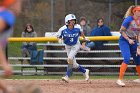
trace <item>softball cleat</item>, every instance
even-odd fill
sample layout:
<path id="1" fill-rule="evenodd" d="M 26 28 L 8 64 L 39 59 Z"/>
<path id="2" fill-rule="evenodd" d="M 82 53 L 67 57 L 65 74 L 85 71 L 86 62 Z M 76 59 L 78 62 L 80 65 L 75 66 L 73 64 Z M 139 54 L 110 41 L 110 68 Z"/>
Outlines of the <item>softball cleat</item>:
<path id="1" fill-rule="evenodd" d="M 69 77 L 68 76 L 64 76 L 63 78 L 62 76 L 62 81 L 66 81 L 64 82 L 69 83 Z"/>
<path id="2" fill-rule="evenodd" d="M 84 74 L 85 80 L 88 81 L 89 79 L 89 69 L 86 69 L 86 72 Z"/>
<path id="3" fill-rule="evenodd" d="M 125 83 L 121 80 L 117 80 L 117 82 L 116 83 L 120 86 L 124 87 L 125 85 Z"/>
<path id="4" fill-rule="evenodd" d="M 140 83 L 140 79 L 137 79 L 132 81 L 135 81 L 133 82 Z"/>

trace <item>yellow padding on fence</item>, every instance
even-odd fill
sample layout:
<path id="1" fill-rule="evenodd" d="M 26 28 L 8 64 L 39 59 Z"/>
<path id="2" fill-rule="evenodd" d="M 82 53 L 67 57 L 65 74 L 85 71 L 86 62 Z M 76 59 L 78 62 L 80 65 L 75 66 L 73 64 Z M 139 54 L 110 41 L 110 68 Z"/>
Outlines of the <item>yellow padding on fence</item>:
<path id="1" fill-rule="evenodd" d="M 7 40 L 10 42 L 49 42 L 47 41 L 52 42 L 58 41 L 58 38 L 56 37 L 42 37 L 28 38 L 14 37 L 10 38 Z M 112 41 L 120 39 L 119 38 L 119 36 L 96 36 L 92 37 L 85 37 L 92 41 L 104 41 L 102 40 L 107 41 Z M 80 40 L 82 40 L 82 37 L 80 37 Z"/>
<path id="2" fill-rule="evenodd" d="M 14 37 L 10 38 L 7 40 L 10 42 L 45 42 L 50 41 L 51 42 L 58 41 L 57 37 L 40 37 L 28 38 Z"/>
<path id="3" fill-rule="evenodd" d="M 88 37 L 89 40 L 94 41 L 112 41 L 119 40 L 119 36 L 95 36 L 93 37 Z"/>

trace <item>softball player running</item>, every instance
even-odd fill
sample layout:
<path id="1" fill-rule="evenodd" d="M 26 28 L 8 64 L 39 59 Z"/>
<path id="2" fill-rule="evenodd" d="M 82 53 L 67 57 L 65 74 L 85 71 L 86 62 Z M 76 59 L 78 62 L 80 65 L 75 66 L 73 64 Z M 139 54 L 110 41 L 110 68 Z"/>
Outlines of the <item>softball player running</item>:
<path id="1" fill-rule="evenodd" d="M 3 48 L 5 48 L 5 46 L 7 42 L 8 37 L 12 34 L 13 27 L 15 22 L 15 14 L 21 13 L 20 12 L 21 7 L 20 5 L 22 1 L 23 0 L 0 0 L 0 66 L 3 70 L 4 68 L 4 75 L 5 77 L 9 77 L 12 73 L 12 68 L 7 61 L 4 53 Z M 41 93 L 41 91 L 39 87 L 37 86 L 34 85 L 36 84 L 23 85 L 23 87 L 19 86 L 21 87 L 11 88 L 13 87 L 9 88 L 7 85 L 6 86 L 4 82 L 1 82 L 3 80 L 0 80 L 0 90 L 2 93 Z M 13 11 L 10 11 L 11 9 Z M 9 9 L 10 7 L 10 10 Z"/>
<path id="2" fill-rule="evenodd" d="M 120 29 L 121 37 L 120 35 L 119 44 L 122 55 L 124 59 L 124 60 L 121 65 L 120 67 L 120 71 L 119 78 L 116 83 L 121 86 L 125 86 L 125 84 L 122 80 L 128 65 L 130 62 L 130 58 L 132 55 L 135 65 L 136 63 L 136 70 L 139 76 L 139 79 L 134 80 L 134 82 L 140 83 L 140 6 L 131 6 L 127 11 L 125 17 L 125 18 Z M 139 43 L 139 45 L 136 44 Z"/>
<path id="3" fill-rule="evenodd" d="M 0 0 L 0 65 L 1 65 L 0 67 L 4 69 L 4 76 L 9 77 L 12 73 L 12 68 L 8 63 L 5 56 L 3 49 L 4 49 L 7 42 L 8 37 L 12 34 L 12 29 L 14 25 L 15 21 L 15 17 L 14 13 L 9 10 L 8 8 L 10 8 L 14 9 L 12 6 L 16 3 L 19 2 L 19 0 L 16 1 L 16 0 Z M 0 91 L 1 89 L 3 93 L 11 93 L 6 85 L 0 81 Z"/>
<path id="4" fill-rule="evenodd" d="M 80 34 L 82 36 L 84 40 L 86 40 L 84 34 L 83 35 L 83 31 L 80 26 L 81 25 L 76 24 L 76 18 L 74 14 L 68 14 L 65 18 L 65 25 L 59 29 L 58 34 L 57 32 L 57 37 L 63 39 L 63 43 L 64 42 L 67 53 L 68 59 L 67 58 L 68 65 L 67 69 L 66 76 L 62 77 L 62 80 L 66 82 L 69 82 L 69 77 L 71 76 L 72 68 L 76 68 L 81 72 L 82 72 L 85 77 L 85 80 L 88 81 L 89 79 L 89 70 L 84 68 L 77 63 L 75 57 L 81 46 L 79 39 Z"/>

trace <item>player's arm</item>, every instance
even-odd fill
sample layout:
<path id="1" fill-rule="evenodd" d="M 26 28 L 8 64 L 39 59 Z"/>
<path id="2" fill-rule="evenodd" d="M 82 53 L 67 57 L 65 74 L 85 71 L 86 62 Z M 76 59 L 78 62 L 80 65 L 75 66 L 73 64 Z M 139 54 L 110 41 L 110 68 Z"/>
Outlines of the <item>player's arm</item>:
<path id="1" fill-rule="evenodd" d="M 122 27 L 121 25 L 120 31 L 121 35 L 130 43 L 128 44 L 134 44 L 134 41 L 128 37 L 126 33 L 127 29 L 133 20 L 134 19 L 130 16 L 126 18 L 125 18 L 123 22 L 122 23 Z"/>
<path id="2" fill-rule="evenodd" d="M 5 56 L 5 54 L 3 50 L 4 46 L 5 43 L 2 42 L 7 42 L 7 37 L 8 39 L 7 34 L 9 37 L 9 31 L 10 33 L 11 29 L 13 26 L 15 22 L 15 17 L 9 10 L 0 8 L 0 36 L 1 34 L 0 43 L 0 62 L 2 66 L 0 66 L 4 69 L 5 73 L 5 76 L 10 76 L 12 72 L 12 68 L 9 66 Z"/>
<path id="3" fill-rule="evenodd" d="M 62 35 L 63 37 L 62 33 L 63 35 L 63 30 L 67 28 L 65 25 L 61 27 L 57 32 L 58 33 L 56 33 L 52 36 L 58 37 L 56 38 L 62 39 L 63 38 Z"/>
<path id="4" fill-rule="evenodd" d="M 86 40 L 83 30 L 81 33 L 81 37 L 82 36 L 84 40 Z"/>
<path id="5" fill-rule="evenodd" d="M 7 60 L 4 58 L 6 58 L 3 51 L 2 44 L 0 44 L 0 61 L 1 65 L 7 65 Z"/>
<path id="6" fill-rule="evenodd" d="M 80 32 L 83 39 L 83 41 L 87 42 L 85 41 L 91 41 L 86 37 L 85 36 L 85 35 L 83 31 Z"/>
<path id="7" fill-rule="evenodd" d="M 84 34 L 83 30 L 80 25 L 77 25 L 77 26 L 80 30 L 80 36 L 82 36 L 83 40 L 86 41 L 86 38 Z"/>
<path id="8" fill-rule="evenodd" d="M 9 77 L 12 73 L 12 69 L 9 65 L 6 59 L 5 54 L 3 50 L 3 48 L 1 44 L 0 45 L 0 64 L 1 66 L 4 70 L 5 71 L 4 76 Z"/>
<path id="9" fill-rule="evenodd" d="M 10 26 L 4 21 L 2 17 L 0 17 L 0 32 L 2 32 L 8 29 L 9 29 Z"/>
<path id="10" fill-rule="evenodd" d="M 137 55 L 140 55 L 140 34 L 139 32 L 138 38 L 138 42 L 139 44 L 137 48 Z"/>
<path id="11" fill-rule="evenodd" d="M 127 40 L 131 39 L 126 35 L 126 28 L 123 26 L 121 26 L 120 31 L 121 35 Z"/>
<path id="12" fill-rule="evenodd" d="M 120 31 L 121 35 L 130 43 L 128 44 L 134 44 L 134 40 L 130 39 L 126 34 L 126 28 L 123 26 L 121 26 Z"/>
<path id="13" fill-rule="evenodd" d="M 63 30 L 67 28 L 65 25 L 61 27 L 56 34 L 52 35 L 58 38 L 58 42 L 61 43 L 63 42 Z"/>

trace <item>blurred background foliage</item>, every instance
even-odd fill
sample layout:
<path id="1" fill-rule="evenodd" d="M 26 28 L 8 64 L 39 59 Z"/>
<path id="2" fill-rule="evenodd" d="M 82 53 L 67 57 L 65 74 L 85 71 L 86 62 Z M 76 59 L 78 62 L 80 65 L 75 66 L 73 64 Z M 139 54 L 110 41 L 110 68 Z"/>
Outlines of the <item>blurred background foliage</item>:
<path id="1" fill-rule="evenodd" d="M 133 5 L 136 3 L 135 0 L 24 0 L 21 13 L 17 18 L 16 24 L 15 27 L 14 36 L 21 36 L 21 32 L 24 31 L 25 27 L 27 23 L 31 23 L 34 27 L 35 31 L 37 32 L 38 36 L 44 36 L 45 34 L 45 32 L 54 32 L 58 31 L 59 28 L 64 25 L 64 18 L 66 14 L 72 13 L 76 15 L 77 17 L 77 21 L 78 23 L 81 16 L 85 16 L 88 20 L 89 25 L 93 28 L 95 25 L 96 27 L 96 22 L 97 18 L 101 17 L 104 18 L 105 22 L 106 25 L 110 26 L 112 32 L 113 31 L 118 31 L 122 22 L 123 18 L 123 17 L 129 6 Z M 136 4 L 140 4 L 140 0 L 138 0 Z"/>

